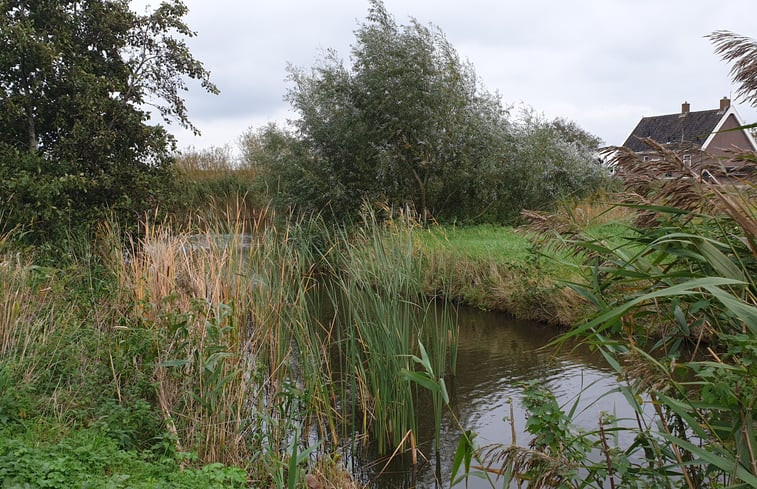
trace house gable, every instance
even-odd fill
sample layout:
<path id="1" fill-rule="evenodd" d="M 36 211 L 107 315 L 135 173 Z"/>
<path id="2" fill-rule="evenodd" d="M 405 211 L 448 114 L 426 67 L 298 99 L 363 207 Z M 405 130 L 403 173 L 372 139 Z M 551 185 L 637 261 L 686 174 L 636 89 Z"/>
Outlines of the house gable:
<path id="1" fill-rule="evenodd" d="M 672 150 L 681 151 L 705 151 L 717 157 L 725 156 L 735 150 L 750 151 L 757 151 L 757 144 L 749 132 L 737 129 L 744 125 L 727 97 L 720 100 L 720 109 L 691 112 L 689 103 L 684 102 L 680 113 L 642 118 L 625 142 L 623 146 L 637 153 L 649 152 L 650 148 L 640 140 L 646 138 L 653 140 Z"/>
<path id="2" fill-rule="evenodd" d="M 650 139 L 679 155 L 684 166 L 711 176 L 715 173 L 723 173 L 718 177 L 721 181 L 735 181 L 756 176 L 755 167 L 749 159 L 734 157 L 734 153 L 745 152 L 757 152 L 757 144 L 748 130 L 743 129 L 744 124 L 726 96 L 720 102 L 720 109 L 691 112 L 688 102 L 683 102 L 681 113 L 642 118 L 625 142 L 623 146 L 643 157 L 643 161 L 658 160 L 662 157 L 641 139 Z"/>
<path id="3" fill-rule="evenodd" d="M 702 149 L 716 156 L 724 156 L 736 149 L 744 151 L 757 151 L 757 145 L 749 133 L 744 130 L 737 130 L 743 125 L 734 110 L 731 107 L 721 120 L 712 133 L 702 145 Z"/>

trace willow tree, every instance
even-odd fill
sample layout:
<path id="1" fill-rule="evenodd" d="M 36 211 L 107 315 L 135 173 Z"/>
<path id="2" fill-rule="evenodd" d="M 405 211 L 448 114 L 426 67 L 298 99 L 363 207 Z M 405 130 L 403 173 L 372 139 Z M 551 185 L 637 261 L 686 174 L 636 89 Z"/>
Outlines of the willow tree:
<path id="1" fill-rule="evenodd" d="M 329 51 L 312 70 L 289 68 L 293 87 L 286 96 L 299 116 L 294 134 L 283 134 L 290 143 L 288 150 L 267 159 L 280 200 L 305 210 L 320 210 L 327 206 L 339 216 L 354 212 L 365 200 L 385 202 L 393 206 L 412 206 L 421 214 L 447 220 L 510 222 L 524 206 L 550 206 L 565 195 L 584 192 L 597 184 L 599 168 L 591 162 L 597 139 L 590 136 L 572 137 L 584 132 L 567 121 L 512 120 L 498 97 L 483 89 L 471 64 L 463 61 L 439 28 L 412 20 L 406 25 L 398 24 L 379 0 L 373 0 L 366 20 L 358 26 L 349 64 L 342 61 L 334 51 Z"/>
<path id="2" fill-rule="evenodd" d="M 407 25 L 398 25 L 380 1 L 372 1 L 366 21 L 357 30 L 349 68 L 331 50 L 313 70 L 289 69 L 294 86 L 288 93 L 288 99 L 300 117 L 295 123 L 302 141 L 311 149 L 312 159 L 302 162 L 302 180 L 288 182 L 293 195 L 308 195 L 310 202 L 299 202 L 317 208 L 328 205 L 337 212 L 349 212 L 365 200 L 382 200 L 394 205 L 412 205 L 419 211 L 445 216 L 475 202 L 486 201 L 480 184 L 507 142 L 507 117 L 498 99 L 481 89 L 472 67 L 461 60 L 453 47 L 437 28 L 423 25 L 414 20 Z"/>

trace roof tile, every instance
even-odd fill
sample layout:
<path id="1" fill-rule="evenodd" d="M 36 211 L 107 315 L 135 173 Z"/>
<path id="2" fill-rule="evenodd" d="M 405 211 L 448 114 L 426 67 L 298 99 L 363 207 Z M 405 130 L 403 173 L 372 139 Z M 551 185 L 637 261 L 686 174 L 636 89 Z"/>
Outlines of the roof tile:
<path id="1" fill-rule="evenodd" d="M 717 109 L 703 111 L 689 112 L 684 115 L 680 113 L 642 118 L 636 127 L 623 145 L 637 153 L 650 150 L 639 138 L 650 138 L 662 144 L 670 144 L 679 147 L 692 147 L 700 148 L 709 136 L 715 129 L 724 114 Z"/>

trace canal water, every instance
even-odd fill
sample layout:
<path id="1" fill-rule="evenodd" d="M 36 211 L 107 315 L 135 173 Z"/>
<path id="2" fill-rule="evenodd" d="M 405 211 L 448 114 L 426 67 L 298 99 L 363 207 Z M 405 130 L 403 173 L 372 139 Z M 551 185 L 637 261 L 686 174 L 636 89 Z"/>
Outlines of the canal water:
<path id="1" fill-rule="evenodd" d="M 434 416 L 430 403 L 419 402 L 418 447 L 424 455 L 414 470 L 408 456 L 396 457 L 390 461 L 373 458 L 369 449 L 351 455 L 352 470 L 356 478 L 376 488 L 449 488 L 452 462 L 462 432 L 467 429 L 476 433 L 476 446 L 512 443 L 511 403 L 517 444 L 527 447 L 530 437 L 525 431 L 526 414 L 522 406 L 521 383 L 534 380 L 543 383 L 553 391 L 561 405 L 570 406 L 580 396 L 578 414 L 575 418 L 576 425 L 588 430 L 596 430 L 601 412 L 612 413 L 621 418 L 629 418 L 634 415 L 622 395 L 616 393 L 607 395 L 619 382 L 601 355 L 584 347 L 578 348 L 563 347 L 558 350 L 545 347 L 558 333 L 555 328 L 537 323 L 515 320 L 504 314 L 462 307 L 457 312 L 459 327 L 459 343 L 456 375 L 448 380 L 450 403 L 444 414 L 439 457 L 434 456 Z M 474 489 L 491 487 L 487 481 L 471 477 L 467 487 Z M 454 487 L 466 487 L 464 481 Z M 496 486 L 502 487 L 501 479 Z"/>

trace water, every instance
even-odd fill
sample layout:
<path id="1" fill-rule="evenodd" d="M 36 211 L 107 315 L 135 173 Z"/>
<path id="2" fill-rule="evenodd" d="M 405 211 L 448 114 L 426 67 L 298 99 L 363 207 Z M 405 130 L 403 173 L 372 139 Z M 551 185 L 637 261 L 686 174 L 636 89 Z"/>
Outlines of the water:
<path id="1" fill-rule="evenodd" d="M 449 487 L 451 465 L 462 430 L 472 430 L 478 434 L 475 441 L 479 447 L 495 443 L 511 444 L 510 402 L 513 408 L 515 432 L 518 444 L 526 447 L 530 438 L 524 429 L 526 418 L 521 402 L 521 382 L 536 380 L 545 384 L 553 391 L 561 404 L 572 404 L 580 392 L 579 415 L 574 419 L 577 425 L 590 430 L 597 429 L 600 412 L 607 412 L 629 418 L 633 415 L 624 398 L 618 394 L 602 396 L 618 384 L 615 376 L 599 354 L 585 348 L 556 350 L 542 348 L 558 333 L 555 328 L 535 323 L 514 320 L 506 315 L 467 308 L 460 308 L 458 317 L 460 332 L 456 375 L 449 380 L 450 408 L 445 410 L 441 438 L 441 451 L 438 461 L 434 455 L 434 434 L 433 411 L 429 402 L 419 401 L 418 447 L 428 460 L 420 460 L 415 475 L 408 456 L 397 457 L 386 466 L 386 460 L 372 460 L 369 452 L 352 456 L 356 476 L 375 487 L 420 488 Z M 472 489 L 490 487 L 488 482 L 472 477 L 467 485 Z M 455 487 L 466 487 L 463 482 Z"/>

